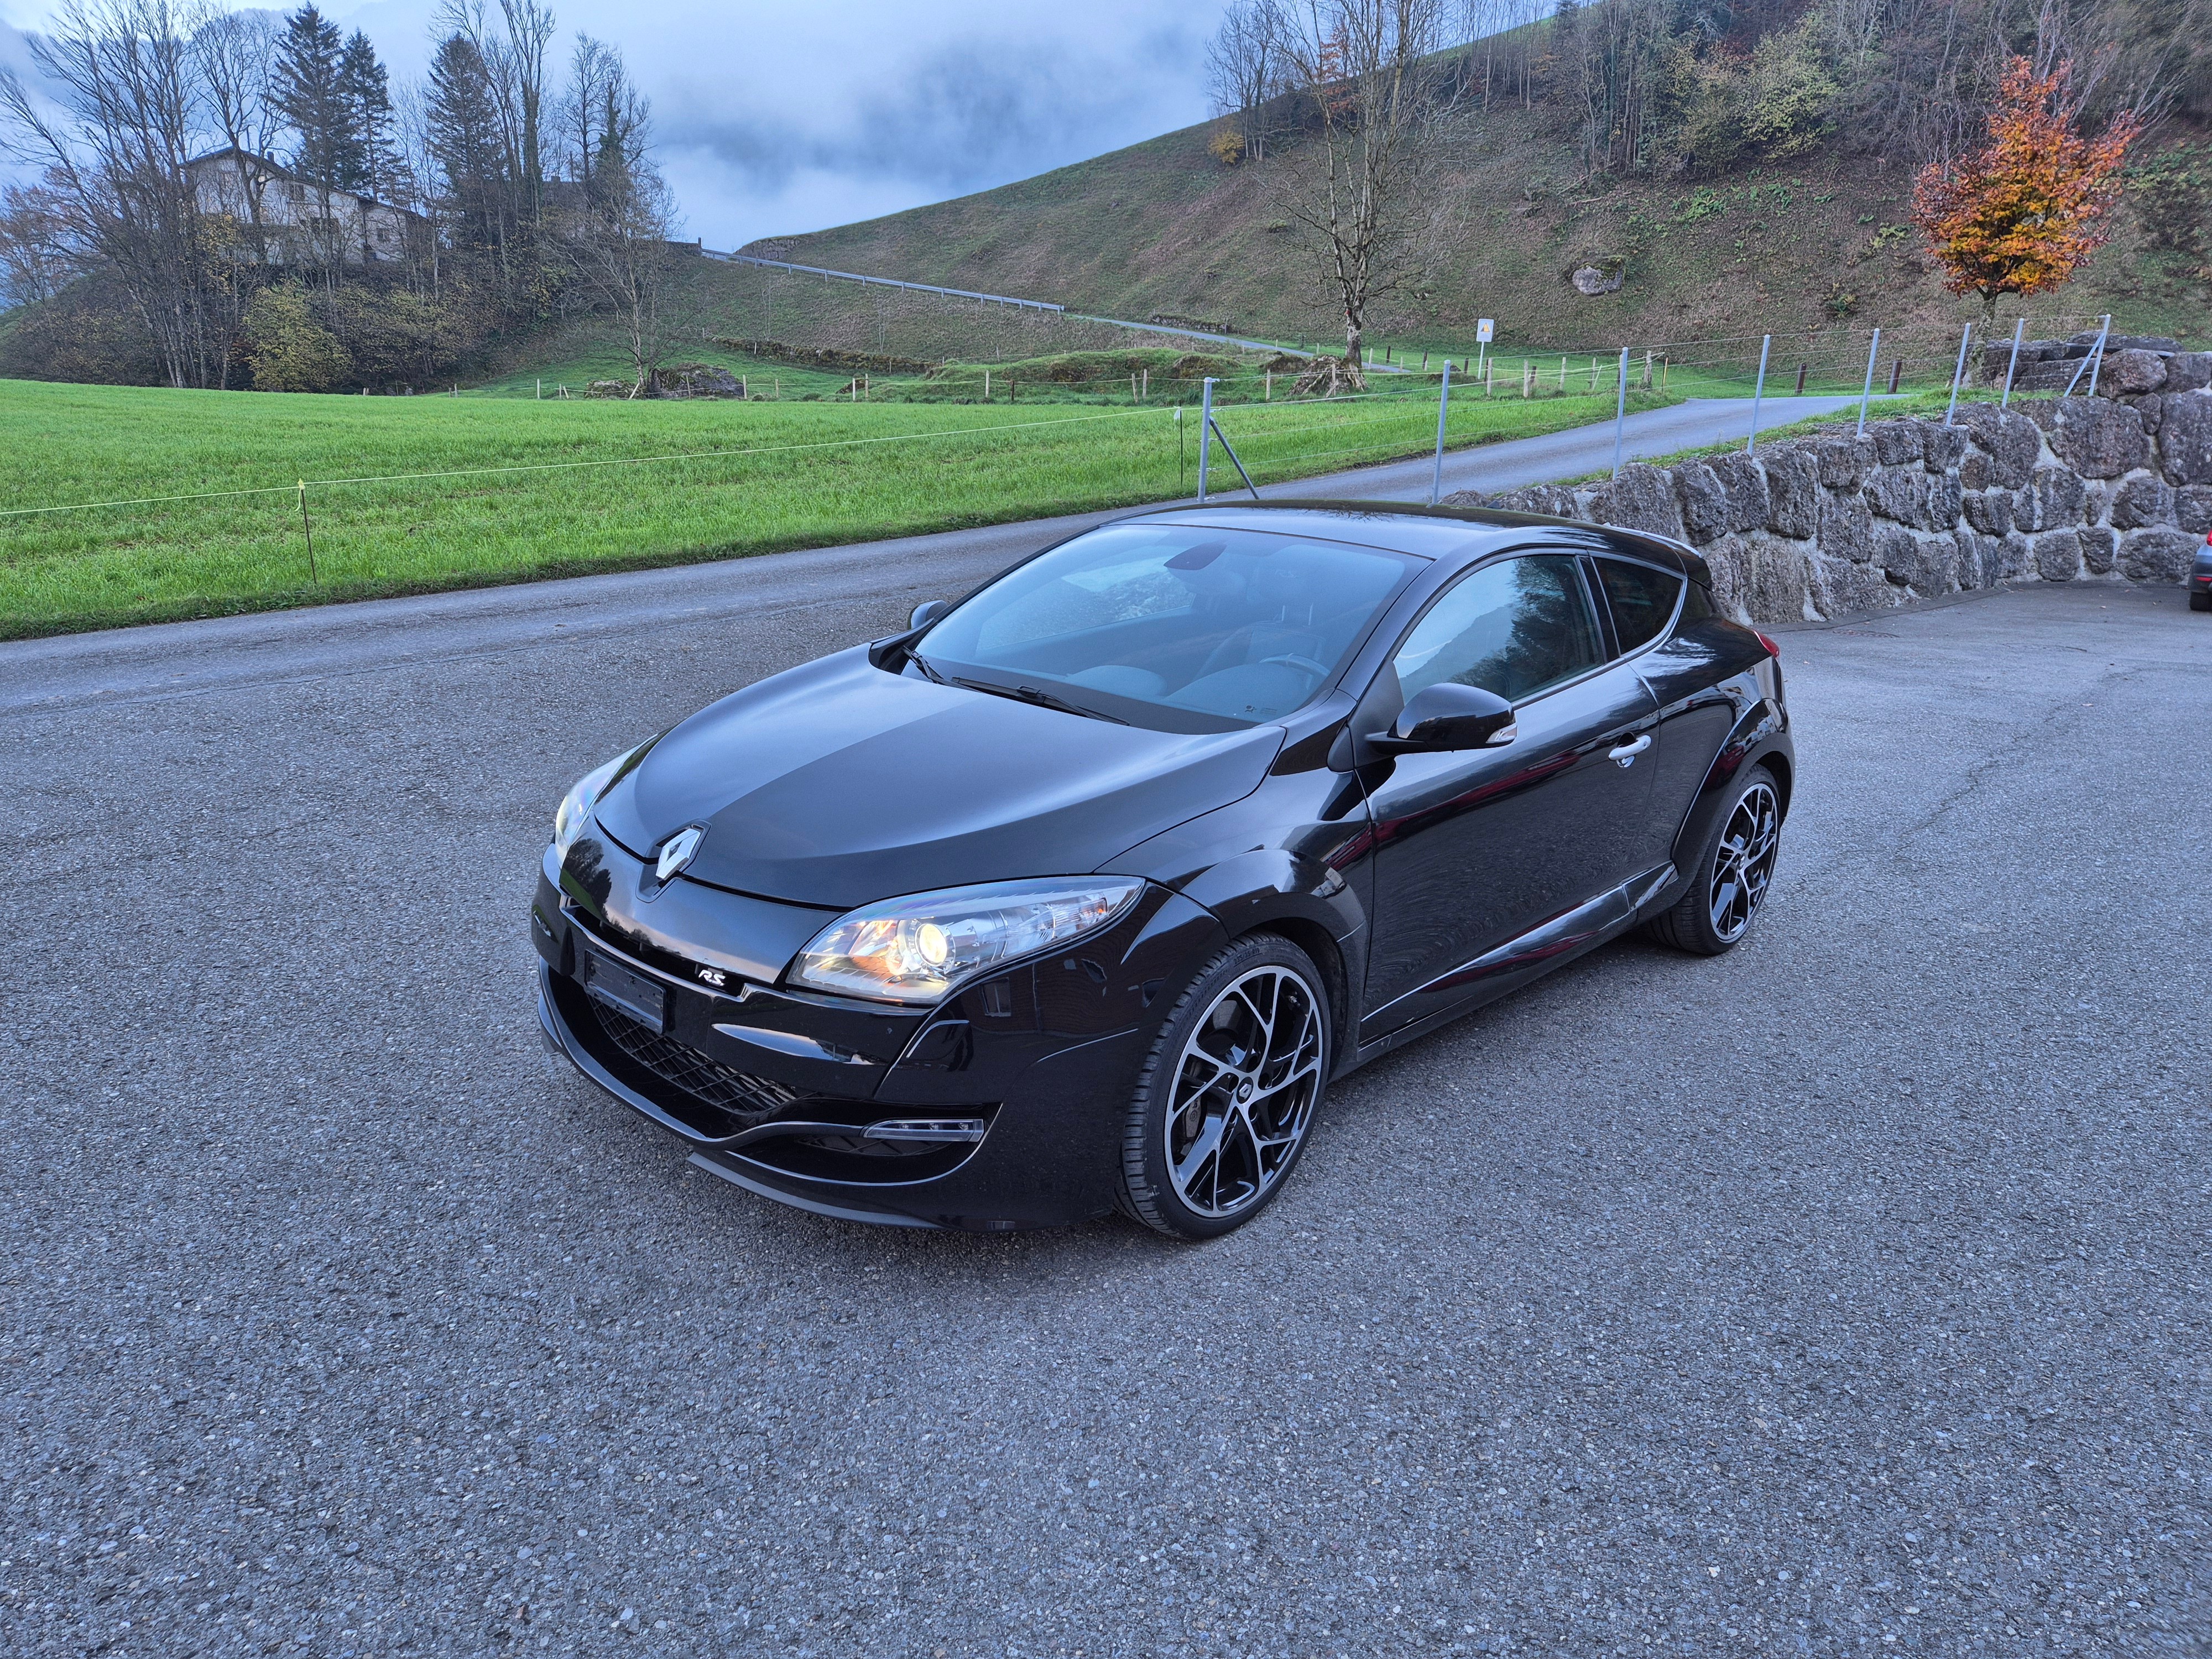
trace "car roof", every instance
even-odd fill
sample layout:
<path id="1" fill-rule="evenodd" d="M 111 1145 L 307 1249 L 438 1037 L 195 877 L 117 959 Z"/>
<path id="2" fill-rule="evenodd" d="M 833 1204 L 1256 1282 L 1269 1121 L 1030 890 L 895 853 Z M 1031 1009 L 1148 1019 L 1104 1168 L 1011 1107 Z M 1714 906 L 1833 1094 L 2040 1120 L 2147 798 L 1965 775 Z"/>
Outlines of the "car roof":
<path id="1" fill-rule="evenodd" d="M 1159 522 L 1191 521 L 1202 514 L 1206 523 L 1272 532 L 1304 534 L 1321 539 L 1350 541 L 1430 559 L 1476 557 L 1520 532 L 1566 529 L 1603 542 L 1623 552 L 1680 572 L 1710 588 L 1711 575 L 1702 557 L 1683 544 L 1653 533 L 1546 515 L 1454 506 L 1427 506 L 1391 501 L 1276 499 L 1228 501 L 1164 508 L 1137 516 Z"/>

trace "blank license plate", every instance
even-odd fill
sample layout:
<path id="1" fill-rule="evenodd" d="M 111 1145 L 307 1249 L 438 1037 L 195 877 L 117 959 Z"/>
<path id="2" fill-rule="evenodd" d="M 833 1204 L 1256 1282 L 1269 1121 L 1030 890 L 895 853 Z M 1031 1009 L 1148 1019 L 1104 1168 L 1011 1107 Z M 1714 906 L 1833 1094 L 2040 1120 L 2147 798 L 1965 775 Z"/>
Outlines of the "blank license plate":
<path id="1" fill-rule="evenodd" d="M 667 995 L 665 986 L 586 949 L 579 964 L 586 993 L 660 1034 L 665 1030 Z"/>

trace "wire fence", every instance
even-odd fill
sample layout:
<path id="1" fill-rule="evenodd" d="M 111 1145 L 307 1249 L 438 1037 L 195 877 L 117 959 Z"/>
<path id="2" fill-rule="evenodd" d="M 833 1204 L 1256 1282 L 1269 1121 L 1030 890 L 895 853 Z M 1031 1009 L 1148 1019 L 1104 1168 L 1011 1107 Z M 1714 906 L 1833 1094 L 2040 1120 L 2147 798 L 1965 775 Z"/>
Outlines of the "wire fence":
<path id="1" fill-rule="evenodd" d="M 2060 357 L 2033 360 L 2090 386 L 2101 359 L 2076 337 L 2106 327 L 2106 319 L 2045 316 L 1990 333 L 1838 328 L 1573 351 L 1411 352 L 1362 393 L 1324 398 L 1291 396 L 1296 375 L 1263 361 L 1209 377 L 1135 373 L 1000 381 L 997 369 L 957 367 L 933 376 L 938 396 L 893 397 L 888 382 L 855 374 L 844 398 L 781 406 L 642 404 L 646 416 L 472 404 L 421 422 L 422 402 L 371 404 L 359 431 L 270 465 L 290 427 L 278 416 L 255 442 L 237 443 L 230 472 L 181 489 L 158 446 L 58 429 L 0 465 L 14 500 L 0 509 L 1 633 L 18 633 L 167 614 L 761 551 L 1179 498 L 1196 489 L 1202 410 L 1254 483 L 1267 483 L 1589 423 L 1692 396 L 1750 397 L 1765 429 L 1790 421 L 1798 394 L 1875 398 L 1954 389 L 1959 397 L 2002 397 L 2012 337 L 2071 342 Z M 2065 395 L 2047 374 L 2014 397 Z M 403 463 L 346 467 L 329 460 L 358 455 Z M 1237 481 L 1220 451 L 1212 484 Z M 438 465 L 410 465 L 434 438 Z"/>

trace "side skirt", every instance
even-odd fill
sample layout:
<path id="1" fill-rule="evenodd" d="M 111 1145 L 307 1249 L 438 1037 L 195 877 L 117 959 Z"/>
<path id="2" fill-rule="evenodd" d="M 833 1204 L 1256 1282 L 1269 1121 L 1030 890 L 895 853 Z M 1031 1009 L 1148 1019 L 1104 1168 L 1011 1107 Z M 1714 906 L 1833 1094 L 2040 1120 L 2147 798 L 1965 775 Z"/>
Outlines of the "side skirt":
<path id="1" fill-rule="evenodd" d="M 1522 934 L 1401 996 L 1368 1018 L 1379 1018 L 1403 1002 L 1457 992 L 1449 1005 L 1358 1046 L 1348 1071 L 1392 1051 L 1620 936 L 1662 907 L 1681 879 L 1670 862 L 1547 920 Z"/>

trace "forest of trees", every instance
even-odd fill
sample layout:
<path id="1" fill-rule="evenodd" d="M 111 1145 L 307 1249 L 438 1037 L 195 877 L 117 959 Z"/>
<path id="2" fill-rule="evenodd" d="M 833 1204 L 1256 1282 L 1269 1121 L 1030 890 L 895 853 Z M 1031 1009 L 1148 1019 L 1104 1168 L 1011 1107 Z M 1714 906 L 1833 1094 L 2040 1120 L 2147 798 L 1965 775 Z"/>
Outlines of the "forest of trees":
<path id="1" fill-rule="evenodd" d="M 1373 309 L 1417 280 L 1446 220 L 1425 210 L 1425 190 L 1472 121 L 1504 102 L 1571 146 L 1591 185 L 1606 174 L 1698 178 L 1802 155 L 1823 146 L 1898 161 L 1940 183 L 1982 142 L 2002 88 L 2039 87 L 2040 131 L 2081 135 L 2097 165 L 2060 192 L 2075 205 L 2066 224 L 2036 225 L 1963 197 L 1927 211 L 1952 228 L 1947 270 L 1984 300 L 2050 287 L 2100 241 L 2122 160 L 2136 138 L 2172 118 L 2198 124 L 2212 117 L 2212 0 L 1231 0 L 1206 58 L 1217 120 L 1209 149 L 1224 165 L 1261 167 L 1285 222 L 1303 228 L 1317 289 L 1345 323 L 1343 359 L 1316 364 L 1302 391 L 1361 384 L 1363 337 Z M 2185 253 L 2205 250 L 2212 198 L 2186 144 L 2137 169 L 2140 218 L 2151 241 Z M 1968 254 L 2024 229 L 2066 257 L 2042 262 Z"/>
<path id="2" fill-rule="evenodd" d="M 609 311 L 620 318 L 643 392 L 665 354 L 673 209 L 649 151 L 649 110 L 614 46 L 579 35 L 556 75 L 554 14 L 537 0 L 449 0 L 436 18 L 431 68 L 422 84 L 395 87 L 366 34 L 344 35 L 309 3 L 288 16 L 218 11 L 199 0 L 65 0 L 50 32 L 31 37 L 39 85 L 0 70 L 0 148 L 38 170 L 39 182 L 0 192 L 0 302 L 21 305 L 0 372 L 203 387 L 392 391 L 433 386 L 481 357 L 498 337 L 569 310 Z M 368 224 L 358 198 L 391 204 L 407 232 L 385 246 L 317 228 Z M 266 158 L 306 185 L 307 206 L 281 211 L 269 176 L 251 158 Z M 231 168 L 237 187 L 216 207 L 204 182 L 210 166 Z"/>
<path id="3" fill-rule="evenodd" d="M 1285 43 L 1334 28 L 1350 40 L 1363 14 L 1435 15 L 1439 41 L 1459 46 L 1432 94 L 1462 110 L 1508 100 L 1562 124 L 1592 173 L 1701 176 L 1803 153 L 1832 139 L 1855 152 L 1893 157 L 1916 167 L 1977 141 L 1991 100 L 2016 56 L 2042 71 L 2070 60 L 2073 112 L 2094 126 L 2126 112 L 2148 128 L 2170 115 L 2212 119 L 2212 0 L 1461 0 L 1455 12 L 1403 0 L 1321 6 L 1301 0 L 1232 0 L 1208 59 L 1223 159 L 1261 158 L 1286 135 L 1321 125 Z"/>

